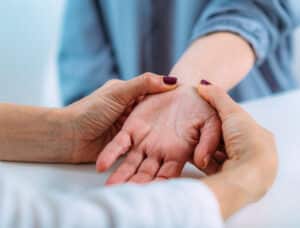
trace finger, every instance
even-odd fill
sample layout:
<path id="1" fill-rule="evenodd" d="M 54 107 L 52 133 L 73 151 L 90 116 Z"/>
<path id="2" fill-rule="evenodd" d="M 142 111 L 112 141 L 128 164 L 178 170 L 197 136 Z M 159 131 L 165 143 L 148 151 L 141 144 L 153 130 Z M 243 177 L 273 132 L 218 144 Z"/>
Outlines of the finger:
<path id="1" fill-rule="evenodd" d="M 215 151 L 217 152 L 213 155 L 213 159 L 219 164 L 223 164 L 227 158 L 227 154 L 226 156 L 225 152 L 219 151 Z"/>
<path id="2" fill-rule="evenodd" d="M 161 167 L 156 176 L 157 178 L 161 178 L 168 179 L 173 177 L 177 177 L 180 176 L 182 170 L 184 166 L 184 164 L 176 161 L 166 161 Z"/>
<path id="3" fill-rule="evenodd" d="M 121 130 L 114 138 L 111 142 L 107 144 L 103 151 L 99 154 L 96 164 L 96 168 L 98 172 L 103 172 L 110 168 L 113 164 L 120 156 L 124 154 L 130 149 L 132 142 L 131 143 L 131 138 L 128 132 Z"/>
<path id="4" fill-rule="evenodd" d="M 221 133 L 221 124 L 217 116 L 215 115 L 208 119 L 205 123 L 205 124 L 201 130 L 201 134 L 199 142 L 195 149 L 194 158 L 194 162 L 197 167 L 202 169 L 206 167 L 211 157 L 216 151 L 220 141 Z"/>
<path id="5" fill-rule="evenodd" d="M 206 168 L 204 169 L 202 169 L 202 171 L 209 175 L 218 172 L 220 170 L 224 162 L 227 158 L 227 154 L 226 156 L 225 152 L 220 151 L 216 151 L 216 152 L 211 158 Z"/>
<path id="6" fill-rule="evenodd" d="M 131 151 L 122 163 L 117 169 L 108 179 L 106 182 L 107 185 L 122 183 L 128 180 L 131 176 L 135 174 L 136 171 L 144 159 L 144 154 L 139 152 L 133 151 Z"/>
<path id="7" fill-rule="evenodd" d="M 220 170 L 221 166 L 221 165 L 212 158 L 212 160 L 211 158 L 206 168 L 202 169 L 203 172 L 208 175 L 214 174 L 218 172 Z"/>
<path id="8" fill-rule="evenodd" d="M 222 121 L 229 115 L 234 113 L 241 112 L 243 111 L 241 107 L 236 103 L 235 103 L 229 95 L 219 87 L 212 85 L 203 85 L 203 84 L 198 87 L 198 92 L 200 95 L 202 97 L 212 106 L 216 109 Z"/>
<path id="9" fill-rule="evenodd" d="M 158 75 L 151 73 L 144 73 L 144 74 L 128 81 L 121 83 L 115 85 L 115 89 L 111 90 L 112 96 L 116 97 L 126 105 L 132 100 L 136 100 L 140 97 L 148 94 L 152 94 L 164 92 L 174 89 L 177 85 L 177 78 L 173 77 L 162 77 Z"/>
<path id="10" fill-rule="evenodd" d="M 130 182 L 141 183 L 145 183 L 151 181 L 155 176 L 160 167 L 160 161 L 156 159 L 152 158 L 148 158 L 146 159 L 145 159 L 139 168 L 137 172 L 134 176 L 129 179 Z"/>

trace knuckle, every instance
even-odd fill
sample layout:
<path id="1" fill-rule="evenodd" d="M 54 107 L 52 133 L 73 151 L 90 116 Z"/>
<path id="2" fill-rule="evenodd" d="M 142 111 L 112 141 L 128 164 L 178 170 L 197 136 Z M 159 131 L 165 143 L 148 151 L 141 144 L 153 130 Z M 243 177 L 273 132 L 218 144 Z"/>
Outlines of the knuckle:
<path id="1" fill-rule="evenodd" d="M 147 76 L 151 76 L 154 75 L 150 72 L 145 72 L 141 75 Z"/>
<path id="2" fill-rule="evenodd" d="M 142 76 L 141 76 L 143 81 L 148 84 L 149 83 L 151 83 L 152 82 L 153 76 L 150 72 L 145 72 L 147 73 L 142 74 Z"/>
<path id="3" fill-rule="evenodd" d="M 108 80 L 105 84 L 104 86 L 111 86 L 119 84 L 120 84 L 124 81 L 117 79 L 110 79 L 112 80 Z"/>
<path id="4" fill-rule="evenodd" d="M 131 143 L 131 139 L 129 135 L 125 132 L 122 130 L 121 130 L 118 137 L 115 138 L 115 143 L 122 151 L 125 150 L 127 151 L 129 148 Z"/>

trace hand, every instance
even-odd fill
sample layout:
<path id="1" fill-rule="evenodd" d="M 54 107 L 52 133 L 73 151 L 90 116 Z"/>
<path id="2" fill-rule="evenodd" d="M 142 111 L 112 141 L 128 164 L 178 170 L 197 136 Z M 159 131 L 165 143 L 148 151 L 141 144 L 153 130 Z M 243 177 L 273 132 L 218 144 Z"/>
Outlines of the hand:
<path id="1" fill-rule="evenodd" d="M 276 149 L 273 135 L 268 131 L 260 126 L 239 106 L 222 90 L 217 87 L 212 85 L 206 86 L 199 86 L 199 94 L 213 107 L 217 110 L 222 122 L 222 129 L 225 147 L 228 158 L 223 165 L 220 165 L 220 159 L 212 159 L 208 167 L 216 171 L 220 170 L 220 172 L 210 177 L 205 178 L 204 181 L 215 193 L 220 203 L 224 219 L 240 208 L 250 202 L 256 201 L 265 194 L 275 179 L 277 167 L 277 160 Z"/>
<path id="2" fill-rule="evenodd" d="M 128 114 L 131 110 L 133 105 L 142 97 L 149 94 L 164 92 L 174 89 L 177 81 L 176 78 L 167 77 L 164 81 L 163 78 L 151 73 L 146 73 L 129 81 L 112 80 L 108 82 L 102 87 L 89 96 L 71 105 L 63 110 L 64 116 L 67 116 L 66 121 L 70 128 L 73 144 L 73 148 L 69 157 L 68 162 L 79 163 L 90 162 L 94 162 L 100 152 L 104 147 L 115 135 L 120 129 Z"/>
<path id="3" fill-rule="evenodd" d="M 179 176 L 185 163 L 191 159 L 199 167 L 204 167 L 210 159 L 210 155 L 214 153 L 219 142 L 220 136 L 220 123 L 216 113 L 208 104 L 207 102 L 200 98 L 194 88 L 182 86 L 176 90 L 150 97 L 147 98 L 137 106 L 127 119 L 122 129 L 110 143 L 105 148 L 99 155 L 97 162 L 97 169 L 100 171 L 106 171 L 116 160 L 121 155 L 127 153 L 127 156 L 121 165 L 112 175 L 107 182 L 109 184 L 121 183 L 127 181 L 142 183 L 150 181 L 154 179 L 166 179 Z M 192 158 L 195 151 L 195 159 Z"/>

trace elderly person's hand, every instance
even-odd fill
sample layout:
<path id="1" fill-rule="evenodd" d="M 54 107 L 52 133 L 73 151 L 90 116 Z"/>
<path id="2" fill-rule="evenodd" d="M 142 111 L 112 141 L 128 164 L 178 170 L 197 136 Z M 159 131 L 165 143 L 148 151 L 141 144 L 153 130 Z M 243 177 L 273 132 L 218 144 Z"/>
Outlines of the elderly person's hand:
<path id="1" fill-rule="evenodd" d="M 257 124 L 251 116 L 247 113 L 238 105 L 221 89 L 204 81 L 197 92 L 213 107 L 217 110 L 222 123 L 222 129 L 225 148 L 228 157 L 223 164 L 224 156 L 219 150 L 211 160 L 206 171 L 217 174 L 204 178 L 204 182 L 211 188 L 216 195 L 219 201 L 224 218 L 226 218 L 239 209 L 248 203 L 256 201 L 263 196 L 272 184 L 276 176 L 277 164 L 277 160 L 276 149 L 273 135 L 267 130 Z"/>

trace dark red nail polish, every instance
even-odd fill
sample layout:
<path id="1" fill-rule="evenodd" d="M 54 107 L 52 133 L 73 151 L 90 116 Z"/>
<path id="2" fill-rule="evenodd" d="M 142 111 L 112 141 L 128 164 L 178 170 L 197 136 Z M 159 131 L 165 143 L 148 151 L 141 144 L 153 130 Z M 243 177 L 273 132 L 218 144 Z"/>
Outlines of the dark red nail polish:
<path id="1" fill-rule="evenodd" d="M 200 82 L 200 84 L 205 85 L 210 85 L 212 84 L 208 81 L 204 79 L 203 78 Z"/>
<path id="2" fill-rule="evenodd" d="M 163 78 L 163 82 L 168 85 L 175 85 L 177 82 L 177 78 L 176 77 L 168 76 L 164 76 Z"/>

